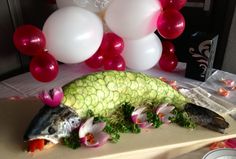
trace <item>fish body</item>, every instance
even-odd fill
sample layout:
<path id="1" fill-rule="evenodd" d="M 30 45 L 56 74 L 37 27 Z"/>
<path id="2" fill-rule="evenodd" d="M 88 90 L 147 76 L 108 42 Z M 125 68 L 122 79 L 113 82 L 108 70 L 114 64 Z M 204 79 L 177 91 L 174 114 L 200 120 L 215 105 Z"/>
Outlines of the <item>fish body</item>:
<path id="1" fill-rule="evenodd" d="M 148 75 L 141 73 L 128 72 L 110 71 L 105 72 L 100 72 L 88 75 L 73 81 L 63 87 L 64 96 L 63 104 L 67 106 L 71 107 L 77 112 L 80 117 L 86 117 L 87 110 L 92 110 L 94 114 L 106 117 L 110 116 L 117 111 L 118 107 L 127 102 L 134 106 L 138 106 L 149 103 L 156 104 L 165 103 L 169 103 L 174 105 L 180 109 L 183 109 L 184 105 L 189 101 L 184 96 L 175 90 L 170 86 L 156 77 L 152 77 Z"/>
<path id="2" fill-rule="evenodd" d="M 67 84 L 63 88 L 64 98 L 60 106 L 56 108 L 51 108 L 46 106 L 35 116 L 26 132 L 24 137 L 25 141 L 37 139 L 45 139 L 53 142 L 58 143 L 61 138 L 69 135 L 70 131 L 80 123 L 80 120 L 86 118 L 89 110 L 93 112 L 95 116 L 100 116 L 107 117 L 114 121 L 119 121 L 119 113 L 121 105 L 125 103 L 129 103 L 133 106 L 138 107 L 147 104 L 152 104 L 156 105 L 164 103 L 168 103 L 181 110 L 189 111 L 189 116 L 193 115 L 193 119 L 197 119 L 197 123 L 207 127 L 209 125 L 217 128 L 213 129 L 217 131 L 220 127 L 220 132 L 229 126 L 223 117 L 217 115 L 206 109 L 194 108 L 195 107 L 199 107 L 192 104 L 187 104 L 190 100 L 174 89 L 169 85 L 157 78 L 142 73 L 110 71 L 105 71 L 86 75 Z M 203 115 L 200 117 L 205 119 L 200 121 L 198 115 Z M 215 117 L 220 120 L 210 120 Z M 214 121 L 214 125 L 210 123 Z M 49 130 L 53 127 L 53 131 Z M 200 112 L 204 110 L 204 113 Z"/>

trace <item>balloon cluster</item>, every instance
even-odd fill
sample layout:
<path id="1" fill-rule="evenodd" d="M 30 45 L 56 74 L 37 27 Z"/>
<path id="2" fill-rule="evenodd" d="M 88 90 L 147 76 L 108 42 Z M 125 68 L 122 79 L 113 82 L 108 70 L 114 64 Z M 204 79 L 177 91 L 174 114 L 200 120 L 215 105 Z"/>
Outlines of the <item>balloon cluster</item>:
<path id="1" fill-rule="evenodd" d="M 164 38 L 170 40 L 172 40 L 178 38 L 183 32 L 185 28 L 185 20 L 183 16 L 180 12 L 179 10 L 185 5 L 186 1 L 187 0 L 160 0 L 161 4 L 162 4 L 163 10 L 159 16 L 157 23 L 157 30 L 160 35 Z M 170 41 L 164 41 L 163 44 L 163 51 L 160 61 L 159 59 L 159 64 L 160 68 L 166 71 L 172 71 L 176 68 L 178 61 L 178 60 L 175 54 L 174 44 Z"/>
<path id="2" fill-rule="evenodd" d="M 33 76 L 38 80 L 44 82 L 48 82 L 54 79 L 58 72 L 58 66 L 57 61 L 68 64 L 72 64 L 84 62 L 90 67 L 96 69 L 102 67 L 106 70 L 117 70 L 122 71 L 126 69 L 126 66 L 131 69 L 140 70 L 146 70 L 155 66 L 161 58 L 162 50 L 162 44 L 159 38 L 154 32 L 157 30 L 162 37 L 168 39 L 175 39 L 183 32 L 185 25 L 183 16 L 178 10 L 182 8 L 187 0 L 180 0 L 107 0 L 56 0 L 58 10 L 51 14 L 45 22 L 42 31 L 32 26 L 26 25 L 16 29 L 14 36 L 14 43 L 17 49 L 22 53 L 26 55 L 33 56 L 30 66 L 30 70 Z M 106 26 L 109 31 L 104 33 Z M 163 64 L 169 66 L 168 62 Z"/>
<path id="3" fill-rule="evenodd" d="M 124 48 L 124 42 L 122 38 L 113 33 L 107 33 L 105 34 L 104 34 L 102 42 L 98 50 L 92 57 L 85 61 L 85 62 L 89 67 L 97 69 L 103 66 L 105 70 L 116 70 L 121 71 L 125 70 L 126 67 L 125 62 L 121 54 Z"/>
<path id="4" fill-rule="evenodd" d="M 160 0 L 161 4 L 162 4 L 163 10 L 160 15 L 157 22 L 157 29 L 159 33 L 163 38 L 170 39 L 174 39 L 180 36 L 183 32 L 185 28 L 185 20 L 183 16 L 179 11 L 185 4 L 186 2 L 186 0 Z"/>
<path id="5" fill-rule="evenodd" d="M 34 56 L 33 57 L 30 63 L 30 71 L 33 77 L 38 80 L 42 82 L 47 82 L 51 81 L 56 78 L 56 77 L 58 73 L 58 64 L 54 57 L 50 55 L 51 54 L 46 51 L 45 50 L 46 44 L 46 40 L 44 35 L 40 29 L 31 25 L 25 25 L 16 29 L 16 30 L 14 34 L 13 41 L 16 47 L 22 54 L 30 56 Z"/>

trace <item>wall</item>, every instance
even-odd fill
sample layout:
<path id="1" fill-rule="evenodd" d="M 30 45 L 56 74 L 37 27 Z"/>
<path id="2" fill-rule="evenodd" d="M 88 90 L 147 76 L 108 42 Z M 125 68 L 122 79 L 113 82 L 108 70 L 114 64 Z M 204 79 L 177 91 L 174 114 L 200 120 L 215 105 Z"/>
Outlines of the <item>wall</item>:
<path id="1" fill-rule="evenodd" d="M 225 58 L 224 58 L 222 70 L 229 71 L 227 72 L 235 73 L 236 75 L 236 9 L 235 9 L 233 18 L 231 27 L 230 32 L 228 39 L 228 43 L 226 49 Z"/>
<path id="2" fill-rule="evenodd" d="M 0 80 L 2 80 L 15 75 L 28 71 L 28 65 L 30 58 L 18 53 L 13 44 L 13 35 L 15 28 L 23 24 L 31 24 L 36 26 L 42 28 L 46 18 L 55 10 L 56 6 L 48 3 L 48 0 L 0 0 L 0 20 L 1 18 L 0 25 Z"/>
<path id="3" fill-rule="evenodd" d="M 13 20 L 12 20 L 10 11 L 9 6 L 9 4 L 7 0 L 1 0 L 0 3 L 0 49 L 0 79 L 7 77 L 8 77 L 9 74 L 13 75 L 21 69 L 22 65 L 22 61 L 20 56 L 16 51 L 14 46 L 13 45 L 12 41 L 12 37 L 14 30 Z"/>

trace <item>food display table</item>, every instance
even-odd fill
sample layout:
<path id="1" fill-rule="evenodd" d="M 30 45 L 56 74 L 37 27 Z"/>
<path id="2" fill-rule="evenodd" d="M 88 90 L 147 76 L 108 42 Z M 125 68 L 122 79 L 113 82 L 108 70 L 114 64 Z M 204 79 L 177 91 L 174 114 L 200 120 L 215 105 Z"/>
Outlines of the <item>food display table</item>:
<path id="1" fill-rule="evenodd" d="M 87 148 L 83 147 L 77 150 L 72 150 L 62 145 L 57 145 L 50 149 L 30 154 L 24 152 L 24 143 L 22 139 L 25 130 L 35 113 L 42 107 L 42 103 L 35 97 L 40 90 L 52 88 L 56 86 L 60 86 L 78 77 L 93 71 L 95 71 L 88 68 L 83 64 L 77 65 L 61 65 L 59 75 L 57 79 L 50 83 L 41 83 L 34 80 L 29 73 L 24 74 L 5 80 L 0 83 L 0 126 L 0 149 L 1 157 L 5 159 L 18 158 L 18 159 L 35 158 L 47 158 L 51 159 L 56 158 L 66 158 L 70 159 L 79 158 L 94 158 L 98 159 L 123 158 L 129 159 L 133 158 L 140 159 L 138 158 L 152 159 L 157 158 L 166 159 L 173 158 L 182 159 L 186 158 L 197 159 L 201 158 L 209 150 L 202 147 L 214 142 L 232 138 L 236 138 L 236 122 L 230 117 L 226 115 L 226 119 L 231 125 L 226 134 L 222 134 L 208 130 L 199 126 L 194 130 L 183 128 L 174 124 L 164 125 L 157 129 L 145 129 L 139 134 L 122 134 L 121 139 L 117 144 L 108 143 L 101 147 L 97 148 Z M 179 65 L 175 72 L 171 73 L 162 72 L 156 68 L 146 71 L 145 73 L 160 77 L 160 76 L 168 78 L 170 80 L 176 80 L 181 85 L 186 87 L 190 84 L 196 85 L 200 85 L 202 82 L 184 78 L 184 65 Z"/>

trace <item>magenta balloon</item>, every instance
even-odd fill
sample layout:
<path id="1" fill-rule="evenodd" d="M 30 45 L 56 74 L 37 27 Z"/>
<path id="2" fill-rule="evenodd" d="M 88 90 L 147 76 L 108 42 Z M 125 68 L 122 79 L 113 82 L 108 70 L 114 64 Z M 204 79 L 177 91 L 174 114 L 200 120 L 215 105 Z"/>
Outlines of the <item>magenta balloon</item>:
<path id="1" fill-rule="evenodd" d="M 180 36 L 183 32 L 185 28 L 185 20 L 182 14 L 178 11 L 174 9 L 169 9 L 167 10 L 163 10 L 165 11 L 161 12 L 157 22 L 157 29 L 159 33 L 163 38 L 168 39 L 175 39 Z"/>
<path id="2" fill-rule="evenodd" d="M 49 82 L 55 79 L 58 73 L 59 67 L 57 62 L 54 57 L 47 53 L 41 53 L 34 57 L 33 58 L 30 63 L 30 71 L 33 77 L 37 80 L 43 82 Z"/>
<path id="3" fill-rule="evenodd" d="M 91 68 L 97 69 L 103 66 L 104 59 L 104 55 L 103 51 L 100 50 L 102 49 L 98 49 L 98 51 L 91 57 L 89 59 L 85 61 L 86 65 L 90 67 Z"/>
<path id="4" fill-rule="evenodd" d="M 159 65 L 161 69 L 168 72 L 172 72 L 177 66 L 178 62 L 178 60 L 175 54 L 162 54 L 162 55 L 159 61 Z"/>
<path id="5" fill-rule="evenodd" d="M 37 53 L 41 53 L 45 48 L 46 44 L 46 40 L 44 35 L 41 30 L 34 26 L 30 25 L 23 25 L 16 29 L 16 30 L 14 34 L 13 39 L 15 46 L 21 53 L 26 55 L 33 56 L 37 54 Z"/>
<path id="6" fill-rule="evenodd" d="M 163 9 L 175 9 L 179 10 L 183 7 L 185 6 L 187 0 L 160 0 L 161 4 Z"/>
<path id="7" fill-rule="evenodd" d="M 125 71 L 126 69 L 126 64 L 124 58 L 120 55 L 116 55 L 118 56 L 111 56 L 105 59 L 104 62 L 104 69 L 106 70 L 110 70 Z"/>
<path id="8" fill-rule="evenodd" d="M 121 54 L 124 49 L 124 43 L 123 39 L 114 33 L 110 32 L 105 34 L 104 34 L 102 42 L 100 48 L 104 53 L 105 56 L 116 56 Z"/>
<path id="9" fill-rule="evenodd" d="M 174 44 L 170 41 L 162 41 L 162 49 L 163 47 L 162 53 L 170 53 L 175 54 L 175 48 Z"/>

